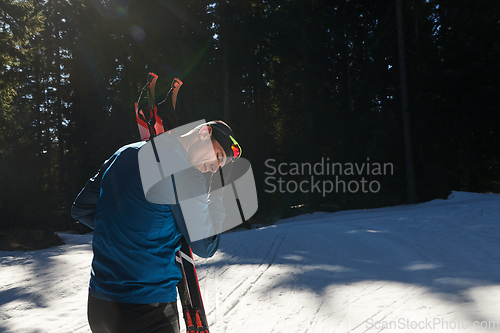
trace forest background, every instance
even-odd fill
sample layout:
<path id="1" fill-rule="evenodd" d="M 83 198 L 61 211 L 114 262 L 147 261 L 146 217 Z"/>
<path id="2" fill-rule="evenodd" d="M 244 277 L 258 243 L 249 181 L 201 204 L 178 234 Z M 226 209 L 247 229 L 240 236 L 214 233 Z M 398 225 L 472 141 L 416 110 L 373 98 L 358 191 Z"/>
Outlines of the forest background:
<path id="1" fill-rule="evenodd" d="M 266 224 L 281 218 L 308 212 L 369 208 L 425 201 L 445 197 L 453 190 L 500 193 L 500 2 L 496 0 L 386 0 L 372 1 L 350 0 L 223 0 L 219 1 L 167 0 L 0 0 L 0 229 L 18 228 L 55 230 L 84 229 L 69 216 L 72 201 L 105 160 L 121 146 L 139 140 L 133 107 L 150 71 L 159 75 L 158 92 L 165 92 L 175 76 L 185 82 L 179 93 L 178 112 L 181 123 L 204 119 L 222 119 L 230 124 L 254 170 L 260 208 L 248 224 Z M 308 174 L 283 176 L 289 187 L 287 191 L 270 193 L 268 160 L 279 163 L 316 163 L 324 161 L 347 163 L 391 163 L 395 169 L 389 176 L 366 175 L 366 179 L 380 182 L 380 191 L 334 191 L 330 193 L 293 191 L 293 185 L 310 178 Z M 343 181 L 360 180 L 359 174 Z"/>

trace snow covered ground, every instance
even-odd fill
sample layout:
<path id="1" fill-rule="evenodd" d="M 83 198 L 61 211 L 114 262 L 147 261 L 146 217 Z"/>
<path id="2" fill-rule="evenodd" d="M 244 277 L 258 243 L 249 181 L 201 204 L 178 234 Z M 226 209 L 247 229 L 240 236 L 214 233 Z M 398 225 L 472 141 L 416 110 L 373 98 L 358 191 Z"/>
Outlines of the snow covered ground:
<path id="1" fill-rule="evenodd" d="M 211 259 L 197 259 L 198 274 L 212 333 L 225 332 L 287 332 L 320 333 L 341 332 L 500 332 L 500 195 L 453 192 L 447 200 L 436 200 L 422 204 L 332 213 L 316 213 L 283 220 L 274 226 L 246 231 L 228 233 L 222 236 L 220 251 Z M 62 235 L 67 245 L 31 252 L 0 252 L 0 332 L 90 332 L 86 319 L 86 300 L 91 258 L 91 236 Z"/>

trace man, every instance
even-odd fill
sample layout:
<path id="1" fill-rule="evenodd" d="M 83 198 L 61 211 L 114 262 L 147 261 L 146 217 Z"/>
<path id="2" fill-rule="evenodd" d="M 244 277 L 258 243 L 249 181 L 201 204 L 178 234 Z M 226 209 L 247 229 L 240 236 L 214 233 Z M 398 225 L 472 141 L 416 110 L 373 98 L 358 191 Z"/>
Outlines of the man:
<path id="1" fill-rule="evenodd" d="M 154 185 L 146 198 L 142 184 L 138 157 L 139 151 L 146 143 L 140 142 L 124 146 L 105 162 L 96 175 L 90 179 L 73 204 L 71 216 L 94 229 L 93 244 L 94 255 L 89 286 L 88 313 L 89 324 L 93 333 L 132 332 L 179 332 L 179 317 L 176 303 L 177 297 L 176 286 L 182 275 L 175 261 L 175 253 L 179 250 L 181 237 L 185 237 L 194 253 L 202 257 L 210 257 L 217 251 L 219 243 L 218 234 L 225 216 L 225 210 L 220 197 L 208 196 L 203 172 L 214 172 L 239 156 L 240 149 L 233 137 L 231 129 L 223 121 L 204 123 L 178 138 L 167 133 L 162 134 L 162 156 L 168 156 L 192 167 L 176 175 L 173 186 Z M 158 202 L 171 202 L 181 188 L 194 196 L 206 198 L 189 206 L 199 216 L 200 228 L 210 229 L 203 234 L 214 235 L 191 243 L 179 204 L 158 204 Z M 151 197 L 161 199 L 151 201 Z"/>

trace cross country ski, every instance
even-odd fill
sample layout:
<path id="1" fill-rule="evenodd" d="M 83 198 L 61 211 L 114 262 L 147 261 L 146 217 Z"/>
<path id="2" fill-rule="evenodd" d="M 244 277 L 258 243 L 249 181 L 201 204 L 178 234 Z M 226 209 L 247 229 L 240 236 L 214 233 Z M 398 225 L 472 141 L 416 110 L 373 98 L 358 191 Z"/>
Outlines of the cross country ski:
<path id="1" fill-rule="evenodd" d="M 181 240 L 181 248 L 176 254 L 176 261 L 182 273 L 182 277 L 177 286 L 178 291 L 183 310 L 183 316 L 185 321 L 187 333 L 209 333 L 209 329 L 195 267 L 192 252 L 184 236 Z M 153 73 L 149 73 L 147 82 L 144 86 L 141 92 L 138 100 L 135 104 L 135 110 L 137 122 L 142 141 L 152 140 L 155 136 L 165 132 L 165 130 L 162 119 L 158 116 L 158 108 L 155 102 L 155 87 L 158 76 Z M 175 111 L 176 100 L 179 90 L 183 83 L 180 79 L 175 78 L 164 100 L 158 104 L 166 103 L 164 110 L 170 124 L 169 130 L 179 126 Z M 141 99 L 145 92 L 147 103 L 142 103 L 145 106 L 141 108 Z"/>

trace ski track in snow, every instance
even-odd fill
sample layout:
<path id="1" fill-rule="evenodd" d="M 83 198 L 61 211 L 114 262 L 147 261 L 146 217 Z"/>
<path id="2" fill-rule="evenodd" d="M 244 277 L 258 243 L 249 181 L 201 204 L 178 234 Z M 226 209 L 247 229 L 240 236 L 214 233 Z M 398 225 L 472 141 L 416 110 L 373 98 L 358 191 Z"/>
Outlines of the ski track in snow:
<path id="1" fill-rule="evenodd" d="M 199 281 L 212 333 L 249 332 L 299 332 L 304 333 L 357 332 L 500 332 L 500 195 L 453 192 L 448 200 L 435 200 L 426 203 L 367 210 L 308 214 L 280 221 L 276 225 L 259 229 L 222 234 L 220 250 L 210 259 L 196 258 Z M 69 332 L 90 333 L 86 318 L 87 289 L 92 256 L 90 235 L 82 236 L 62 234 L 67 245 L 31 252 L 0 252 L 0 332 Z M 473 326 L 482 325 L 490 325 L 489 330 Z M 182 318 L 180 332 L 185 332 Z"/>
<path id="2" fill-rule="evenodd" d="M 90 332 L 86 318 L 86 302 L 88 281 L 90 276 L 90 265 L 92 257 L 91 244 L 91 236 L 69 235 L 61 235 L 65 241 L 73 244 L 55 247 L 45 250 L 23 252 L 19 251 L 9 252 L 0 252 L 0 326 L 0 332 Z"/>

